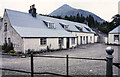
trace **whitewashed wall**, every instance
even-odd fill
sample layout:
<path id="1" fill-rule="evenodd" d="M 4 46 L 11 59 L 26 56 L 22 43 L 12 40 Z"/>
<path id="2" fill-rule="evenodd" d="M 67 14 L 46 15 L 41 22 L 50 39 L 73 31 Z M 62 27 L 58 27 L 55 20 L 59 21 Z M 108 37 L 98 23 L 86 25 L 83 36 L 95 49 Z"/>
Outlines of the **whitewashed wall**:
<path id="1" fill-rule="evenodd" d="M 77 32 L 72 32 L 72 34 L 75 34 L 73 35 L 78 36 L 78 46 L 79 44 L 80 46 L 81 42 L 80 36 L 82 36 L 82 44 L 87 44 L 86 43 L 86 36 L 88 36 L 88 43 L 94 43 L 95 42 L 95 38 L 93 33 L 89 33 Z M 83 38 L 85 35 L 85 41 Z M 89 38 L 92 37 L 92 40 Z"/>
<path id="2" fill-rule="evenodd" d="M 75 38 L 75 44 L 72 44 L 72 42 L 71 37 L 69 41 L 70 45 L 70 48 L 78 46 L 77 45 L 77 38 Z"/>
<path id="3" fill-rule="evenodd" d="M 49 48 L 54 50 L 55 49 L 59 49 L 59 38 L 46 38 L 47 42 L 46 40 L 46 45 L 40 45 L 40 38 L 23 38 L 24 42 L 24 51 L 29 49 L 33 49 L 38 51 L 42 49 L 46 49 L 48 45 Z M 63 41 L 64 44 L 62 46 L 63 49 L 66 49 L 66 38 L 64 38 Z M 76 45 L 76 41 L 75 44 L 71 44 L 71 37 L 69 41 L 70 43 L 70 47 L 75 47 Z"/>
<path id="4" fill-rule="evenodd" d="M 98 41 L 98 36 L 95 36 L 95 41 L 93 42 L 97 43 Z"/>
<path id="5" fill-rule="evenodd" d="M 108 38 L 109 44 L 120 44 L 120 34 L 109 34 Z M 119 41 L 114 41 L 114 35 L 119 35 Z"/>
<path id="6" fill-rule="evenodd" d="M 104 43 L 106 43 L 107 45 L 108 41 L 108 37 L 104 37 Z"/>

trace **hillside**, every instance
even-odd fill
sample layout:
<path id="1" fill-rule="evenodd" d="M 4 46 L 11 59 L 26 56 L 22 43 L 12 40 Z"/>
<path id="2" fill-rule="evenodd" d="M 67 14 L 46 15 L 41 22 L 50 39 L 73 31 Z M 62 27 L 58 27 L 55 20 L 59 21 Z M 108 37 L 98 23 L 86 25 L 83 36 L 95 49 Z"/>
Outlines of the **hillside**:
<path id="1" fill-rule="evenodd" d="M 89 16 L 90 15 L 94 17 L 94 19 L 98 21 L 98 22 L 102 22 L 106 21 L 102 19 L 98 16 L 92 13 L 81 9 L 77 9 L 73 8 L 70 6 L 66 4 L 64 4 L 64 5 L 55 10 L 51 13 L 48 15 L 54 16 L 58 16 L 65 17 L 67 15 L 68 16 L 73 15 L 71 16 L 76 16 L 78 12 L 80 16 L 81 14 L 85 17 Z"/>

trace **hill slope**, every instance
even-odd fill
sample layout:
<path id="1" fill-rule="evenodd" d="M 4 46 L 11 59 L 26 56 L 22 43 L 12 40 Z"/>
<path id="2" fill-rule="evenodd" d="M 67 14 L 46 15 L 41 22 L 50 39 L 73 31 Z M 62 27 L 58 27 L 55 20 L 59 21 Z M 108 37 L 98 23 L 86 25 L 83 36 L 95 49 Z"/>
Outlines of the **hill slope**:
<path id="1" fill-rule="evenodd" d="M 77 9 L 73 8 L 70 6 L 66 4 L 64 4 L 64 5 L 55 10 L 51 13 L 48 15 L 54 16 L 58 16 L 65 17 L 67 15 L 68 16 L 73 15 L 71 16 L 76 16 L 78 12 L 80 16 L 81 14 L 85 17 L 90 16 L 88 15 L 92 15 L 94 18 L 96 20 L 100 22 L 103 22 L 106 21 L 102 19 L 98 16 L 92 13 L 81 9 Z"/>

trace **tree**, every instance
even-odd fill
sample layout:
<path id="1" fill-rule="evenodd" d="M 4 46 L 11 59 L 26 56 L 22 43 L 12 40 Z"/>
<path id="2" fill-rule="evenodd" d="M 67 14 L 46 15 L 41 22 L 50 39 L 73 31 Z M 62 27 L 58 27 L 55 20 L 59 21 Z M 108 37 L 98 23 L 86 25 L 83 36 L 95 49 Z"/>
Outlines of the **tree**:
<path id="1" fill-rule="evenodd" d="M 89 28 L 90 27 L 94 27 L 95 23 L 93 16 L 89 15 L 89 17 L 88 15 L 86 19 L 88 23 Z"/>
<path id="2" fill-rule="evenodd" d="M 63 18 L 66 20 L 68 20 L 68 16 L 67 15 Z"/>
<path id="3" fill-rule="evenodd" d="M 120 25 L 120 14 L 117 14 L 113 16 L 112 19 L 113 19 L 111 23 L 113 23 L 115 27 L 116 26 Z"/>

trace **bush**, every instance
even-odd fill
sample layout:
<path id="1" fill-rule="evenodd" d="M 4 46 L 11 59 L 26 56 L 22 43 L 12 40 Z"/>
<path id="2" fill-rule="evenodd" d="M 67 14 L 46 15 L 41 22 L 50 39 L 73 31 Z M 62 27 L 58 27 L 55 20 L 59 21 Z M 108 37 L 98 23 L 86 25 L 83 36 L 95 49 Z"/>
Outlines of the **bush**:
<path id="1" fill-rule="evenodd" d="M 2 46 L 2 50 L 5 50 L 7 46 L 7 43 L 4 43 Z"/>
<path id="2" fill-rule="evenodd" d="M 13 45 L 12 43 L 9 44 L 5 43 L 2 47 L 2 51 L 3 49 L 5 53 L 7 53 L 11 50 L 14 50 Z"/>

